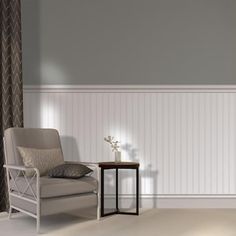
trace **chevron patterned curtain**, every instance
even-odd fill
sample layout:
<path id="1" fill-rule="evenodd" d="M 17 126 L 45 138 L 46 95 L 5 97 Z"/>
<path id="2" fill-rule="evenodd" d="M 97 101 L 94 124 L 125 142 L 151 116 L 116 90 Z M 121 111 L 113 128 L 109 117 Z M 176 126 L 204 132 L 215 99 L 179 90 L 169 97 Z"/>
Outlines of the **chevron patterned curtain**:
<path id="1" fill-rule="evenodd" d="M 21 45 L 21 7 L 20 0 L 0 0 L 0 32 L 1 36 L 0 55 L 0 75 L 1 73 L 0 82 L 0 212 L 7 210 L 8 206 L 7 186 L 6 183 L 5 172 L 3 168 L 4 159 L 3 146 L 3 133 L 6 128 L 11 127 L 17 126 L 19 127 L 23 126 L 23 103 L 22 80 L 22 68 Z"/>

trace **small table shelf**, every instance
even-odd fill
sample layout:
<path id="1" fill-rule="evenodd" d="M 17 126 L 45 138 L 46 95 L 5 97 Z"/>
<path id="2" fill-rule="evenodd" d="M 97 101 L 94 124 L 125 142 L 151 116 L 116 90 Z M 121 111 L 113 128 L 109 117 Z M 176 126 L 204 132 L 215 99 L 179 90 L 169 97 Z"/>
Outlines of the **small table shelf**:
<path id="1" fill-rule="evenodd" d="M 101 217 L 102 217 L 115 214 L 120 214 L 135 215 L 139 215 L 139 163 L 135 162 L 100 162 L 99 164 L 98 162 L 100 169 L 101 167 Z M 118 182 L 119 173 L 119 169 L 132 169 L 136 170 L 136 212 L 123 212 L 119 210 L 118 197 L 119 193 L 118 192 L 119 180 Z M 110 169 L 114 169 L 116 172 L 116 210 L 112 212 L 109 213 L 105 213 L 104 210 L 104 171 Z"/>

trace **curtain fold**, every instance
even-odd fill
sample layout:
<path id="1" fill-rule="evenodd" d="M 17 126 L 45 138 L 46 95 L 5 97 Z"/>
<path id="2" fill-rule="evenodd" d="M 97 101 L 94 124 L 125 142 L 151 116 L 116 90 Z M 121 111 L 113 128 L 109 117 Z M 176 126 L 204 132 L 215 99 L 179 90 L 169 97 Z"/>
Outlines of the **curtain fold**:
<path id="1" fill-rule="evenodd" d="M 0 212 L 7 210 L 8 206 L 7 184 L 6 183 L 5 172 L 3 166 L 4 162 L 3 139 L 4 130 L 10 127 L 23 127 L 23 100 L 22 77 L 22 62 L 21 39 L 21 4 L 20 0 L 0 0 L 0 32 L 1 36 L 0 53 L 0 75 L 1 73 L 0 82 Z"/>

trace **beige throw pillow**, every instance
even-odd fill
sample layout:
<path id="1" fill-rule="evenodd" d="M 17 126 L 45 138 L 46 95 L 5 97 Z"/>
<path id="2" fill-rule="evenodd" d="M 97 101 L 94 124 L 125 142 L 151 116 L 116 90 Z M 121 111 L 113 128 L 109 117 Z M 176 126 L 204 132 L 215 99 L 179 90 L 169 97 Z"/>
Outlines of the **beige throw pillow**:
<path id="1" fill-rule="evenodd" d="M 50 169 L 54 168 L 59 165 L 64 164 L 63 154 L 62 153 L 61 149 L 38 149 L 21 147 L 17 147 L 22 158 L 25 167 L 31 167 L 36 168 L 39 170 L 40 176 L 46 175 Z M 25 176 L 32 176 L 34 173 L 34 171 L 27 171 Z"/>

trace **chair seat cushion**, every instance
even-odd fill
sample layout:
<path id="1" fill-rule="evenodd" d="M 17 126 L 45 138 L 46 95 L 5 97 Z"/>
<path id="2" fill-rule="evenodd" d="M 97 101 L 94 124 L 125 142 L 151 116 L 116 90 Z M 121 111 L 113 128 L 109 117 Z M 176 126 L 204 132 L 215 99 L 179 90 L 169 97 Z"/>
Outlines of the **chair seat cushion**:
<path id="1" fill-rule="evenodd" d="M 98 186 L 97 181 L 96 179 L 90 176 L 86 176 L 78 179 L 53 178 L 52 178 L 45 176 L 40 178 L 40 198 L 48 198 L 64 196 L 77 194 L 88 193 L 96 191 Z M 23 193 L 27 187 L 24 177 L 19 177 L 16 182 L 17 186 L 17 188 L 14 184 L 12 180 L 10 182 L 11 188 L 15 191 L 19 190 Z M 31 182 L 31 186 L 34 193 L 36 193 L 36 180 L 35 180 Z M 33 194 L 30 188 L 29 187 L 25 193 L 28 195 L 33 196 Z M 27 179 L 30 180 L 30 178 Z"/>

